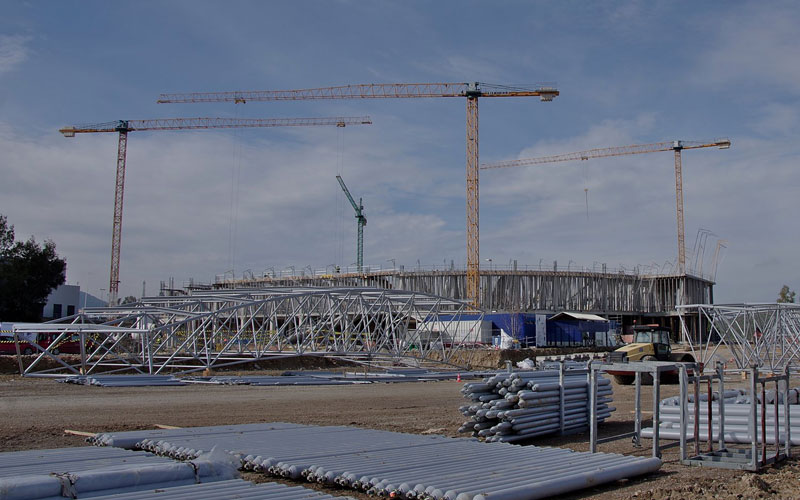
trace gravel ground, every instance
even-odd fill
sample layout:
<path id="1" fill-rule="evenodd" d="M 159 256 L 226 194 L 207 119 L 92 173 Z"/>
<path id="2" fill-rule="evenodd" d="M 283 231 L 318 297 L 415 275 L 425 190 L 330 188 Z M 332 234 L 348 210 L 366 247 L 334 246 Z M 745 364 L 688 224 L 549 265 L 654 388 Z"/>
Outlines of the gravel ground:
<path id="1" fill-rule="evenodd" d="M 287 387 L 210 386 L 107 388 L 59 384 L 52 380 L 1 375 L 0 383 L 0 451 L 86 445 L 82 437 L 65 434 L 65 429 L 93 432 L 147 429 L 159 424 L 179 426 L 197 426 L 277 421 L 322 425 L 347 425 L 385 430 L 419 433 L 433 433 L 456 437 L 456 430 L 465 419 L 456 409 L 465 402 L 459 391 L 461 384 L 454 381 L 344 386 Z M 669 449 L 664 454 L 665 463 L 659 473 L 584 491 L 566 498 L 617 499 L 681 499 L 800 498 L 800 462 L 793 460 L 758 474 L 707 468 L 695 468 L 679 465 L 677 449 Z M 599 430 L 601 435 L 613 435 L 633 430 L 633 387 L 614 385 L 614 406 L 618 409 Z M 588 434 L 537 439 L 530 444 L 567 447 L 581 451 L 588 450 Z M 600 451 L 648 456 L 651 452 L 651 440 L 643 440 L 644 448 L 634 448 L 629 438 L 600 445 Z M 644 409 L 652 409 L 651 392 L 646 386 L 643 391 Z M 677 394 L 677 386 L 662 386 L 662 398 Z"/>

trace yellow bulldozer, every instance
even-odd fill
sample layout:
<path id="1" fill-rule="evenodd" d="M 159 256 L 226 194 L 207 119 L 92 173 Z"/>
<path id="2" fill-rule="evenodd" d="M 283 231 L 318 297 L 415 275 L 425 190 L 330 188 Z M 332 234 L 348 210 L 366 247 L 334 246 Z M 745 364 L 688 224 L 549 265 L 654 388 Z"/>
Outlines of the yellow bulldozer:
<path id="1" fill-rule="evenodd" d="M 607 362 L 622 363 L 633 361 L 670 361 L 691 363 L 695 362 L 695 358 L 690 352 L 680 351 L 673 351 L 670 336 L 670 332 L 668 328 L 654 325 L 634 326 L 634 337 L 633 342 L 625 345 L 608 354 Z M 628 385 L 633 383 L 635 379 L 635 373 L 630 371 L 616 370 L 608 370 L 608 374 L 612 375 L 617 383 L 623 385 Z M 662 373 L 662 383 L 678 383 L 678 374 L 677 370 Z M 641 374 L 643 384 L 652 384 L 652 376 L 646 372 Z"/>

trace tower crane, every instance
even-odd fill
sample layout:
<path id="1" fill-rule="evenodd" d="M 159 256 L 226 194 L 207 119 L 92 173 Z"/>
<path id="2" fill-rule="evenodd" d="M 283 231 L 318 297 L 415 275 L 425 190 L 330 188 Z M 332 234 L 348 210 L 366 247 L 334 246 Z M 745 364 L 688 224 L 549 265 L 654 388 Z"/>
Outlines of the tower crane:
<path id="1" fill-rule="evenodd" d="M 360 197 L 357 205 L 340 175 L 335 175 L 338 181 L 347 198 L 355 210 L 355 217 L 357 220 L 357 269 L 360 274 L 363 268 L 363 228 L 367 223 L 367 219 L 363 212 L 364 206 Z"/>
<path id="2" fill-rule="evenodd" d="M 157 103 L 188 103 L 223 102 L 244 103 L 248 101 L 272 101 L 354 99 L 421 98 L 454 97 L 466 98 L 466 195 L 467 249 L 466 296 L 474 305 L 479 306 L 479 274 L 480 270 L 479 239 L 479 192 L 478 99 L 482 97 L 519 97 L 538 96 L 541 101 L 549 102 L 559 95 L 559 91 L 550 85 L 527 86 L 507 86 L 473 82 L 469 83 L 419 83 L 363 84 L 307 89 L 287 90 L 175 93 L 161 95 Z"/>
<path id="3" fill-rule="evenodd" d="M 712 141 L 674 141 L 616 147 L 595 149 L 564 154 L 534 158 L 513 160 L 481 165 L 481 170 L 534 165 L 567 161 L 586 160 L 598 158 L 670 151 L 674 151 L 678 250 L 678 262 L 680 275 L 686 273 L 683 190 L 681 154 L 682 150 L 716 147 L 720 149 L 729 149 L 731 145 L 730 139 L 720 139 Z"/>
<path id="4" fill-rule="evenodd" d="M 332 126 L 343 127 L 347 125 L 372 124 L 370 117 L 329 117 L 327 118 L 284 118 L 262 119 L 230 118 L 178 118 L 139 120 L 123 120 L 94 124 L 70 126 L 58 130 L 66 137 L 71 138 L 80 133 L 118 133 L 118 145 L 111 255 L 109 291 L 109 304 L 113 305 L 116 301 L 119 287 L 119 272 L 125 171 L 126 165 L 127 133 L 133 131 L 154 131 L 226 128 L 249 128 L 289 126 Z"/>

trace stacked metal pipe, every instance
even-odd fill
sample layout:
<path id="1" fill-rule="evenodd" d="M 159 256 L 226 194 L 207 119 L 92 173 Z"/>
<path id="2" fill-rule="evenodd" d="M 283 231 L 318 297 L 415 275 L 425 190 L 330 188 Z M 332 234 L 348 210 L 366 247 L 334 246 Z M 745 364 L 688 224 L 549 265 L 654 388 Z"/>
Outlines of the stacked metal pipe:
<path id="1" fill-rule="evenodd" d="M 441 372 L 435 372 L 422 369 L 396 369 L 377 372 L 348 372 L 344 373 L 328 372 L 304 372 L 300 371 L 288 372 L 278 376 L 253 375 L 239 376 L 184 377 L 180 381 L 196 384 L 270 386 L 313 385 L 341 385 L 375 383 L 392 383 L 415 382 L 467 379 L 480 379 L 490 373 L 470 371 L 460 372 L 455 371 Z"/>
<path id="2" fill-rule="evenodd" d="M 83 498 L 129 491 L 148 490 L 229 480 L 239 477 L 236 465 L 228 454 L 221 452 L 209 453 L 199 456 L 189 463 L 176 462 L 149 454 L 125 450 L 80 448 L 67 448 L 47 450 L 31 450 L 16 452 L 0 453 L 0 500 L 27 500 L 61 498 Z"/>
<path id="3" fill-rule="evenodd" d="M 513 442 L 553 433 L 571 433 L 587 428 L 589 423 L 589 378 L 586 370 L 574 368 L 564 371 L 562 384 L 559 370 L 523 371 L 497 374 L 479 383 L 466 383 L 461 391 L 473 404 L 461 406 L 460 411 L 470 419 L 459 428 L 459 432 L 472 432 L 474 436 L 486 438 L 487 442 Z M 598 375 L 597 404 L 598 424 L 608 418 L 615 408 L 608 405 L 612 400 L 612 389 L 610 380 Z"/>
<path id="4" fill-rule="evenodd" d="M 239 426 L 112 433 L 103 437 L 104 442 L 124 443 L 138 437 L 137 447 L 178 458 L 194 454 L 217 446 L 238 457 L 243 468 L 289 479 L 302 480 L 366 491 L 370 494 L 408 499 L 486 500 L 518 500 L 546 498 L 583 488 L 655 471 L 662 465 L 660 459 L 601 453 L 595 454 L 556 448 L 523 447 L 500 443 L 480 443 L 475 440 L 406 434 L 338 426 L 324 427 L 273 423 Z M 150 438 L 143 438 L 149 432 Z"/>
<path id="5" fill-rule="evenodd" d="M 335 496 L 303 487 L 286 485 L 277 483 L 261 483 L 257 484 L 239 479 L 154 489 L 143 491 L 127 492 L 91 497 L 95 500 L 163 500 L 167 498 L 171 500 L 208 500 L 231 499 L 272 500 L 356 500 L 350 497 Z"/>
<path id="6" fill-rule="evenodd" d="M 181 386 L 186 384 L 180 380 L 170 375 L 153 375 L 143 374 L 121 375 L 112 375 L 98 374 L 96 375 L 77 375 L 66 377 L 60 381 L 66 383 L 70 383 L 82 385 L 90 385 L 106 387 L 124 387 L 147 386 Z"/>
<path id="7" fill-rule="evenodd" d="M 752 443 L 750 427 L 752 415 L 751 399 L 740 389 L 732 389 L 724 391 L 724 440 L 729 443 Z M 659 438 L 678 440 L 681 434 L 680 421 L 680 400 L 677 396 L 664 399 L 660 403 L 661 422 L 659 426 Z M 766 391 L 767 408 L 765 408 L 766 420 L 764 425 L 767 444 L 775 444 L 775 399 L 778 398 L 778 434 L 780 444 L 786 443 L 784 437 L 785 413 L 783 405 L 783 392 Z M 789 419 L 792 445 L 800 445 L 800 405 L 798 399 L 800 388 L 789 389 Z M 707 441 L 708 435 L 709 414 L 706 394 L 701 394 L 699 400 L 705 404 L 699 404 L 698 436 L 701 441 Z M 719 441 L 719 423 L 718 392 L 713 392 L 712 397 L 711 426 L 713 441 Z M 687 399 L 688 403 L 687 422 L 684 432 L 687 439 L 693 439 L 695 422 L 694 407 L 694 397 L 691 393 Z M 758 394 L 756 411 L 758 443 L 762 442 L 761 435 L 762 418 L 761 395 Z M 653 434 L 653 427 L 642 429 L 642 437 L 651 438 Z"/>

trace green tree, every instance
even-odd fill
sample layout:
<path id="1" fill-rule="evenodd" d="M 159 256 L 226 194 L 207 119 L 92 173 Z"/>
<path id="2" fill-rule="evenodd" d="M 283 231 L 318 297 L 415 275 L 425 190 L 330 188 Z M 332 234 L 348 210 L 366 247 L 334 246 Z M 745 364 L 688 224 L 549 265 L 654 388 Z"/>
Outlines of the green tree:
<path id="1" fill-rule="evenodd" d="M 66 261 L 58 257 L 54 241 L 46 240 L 43 245 L 38 244 L 33 237 L 24 242 L 15 242 L 14 227 L 9 225 L 6 217 L 0 214 L 0 318 L 4 321 L 41 321 L 43 308 L 50 293 L 57 287 L 65 282 Z"/>
<path id="2" fill-rule="evenodd" d="M 136 303 L 138 301 L 136 297 L 134 296 L 127 296 L 121 301 L 121 305 Z"/>
<path id="3" fill-rule="evenodd" d="M 778 303 L 794 303 L 795 301 L 796 292 L 790 289 L 787 285 L 783 285 L 779 293 L 779 297 L 777 300 Z"/>

